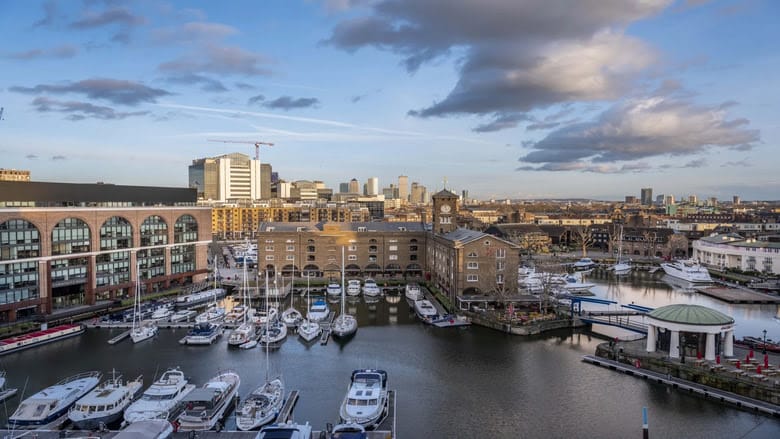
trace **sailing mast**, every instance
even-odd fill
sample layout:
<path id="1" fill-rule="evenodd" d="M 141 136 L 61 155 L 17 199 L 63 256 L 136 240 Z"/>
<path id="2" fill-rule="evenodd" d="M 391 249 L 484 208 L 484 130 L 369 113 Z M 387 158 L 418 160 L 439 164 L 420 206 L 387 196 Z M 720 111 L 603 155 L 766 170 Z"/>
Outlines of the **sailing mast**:
<path id="1" fill-rule="evenodd" d="M 344 267 L 345 261 L 345 250 L 343 245 L 342 247 L 342 252 L 341 275 L 341 289 L 342 293 L 341 308 L 341 316 L 343 320 L 345 313 L 345 282 L 344 284 L 345 271 Z"/>

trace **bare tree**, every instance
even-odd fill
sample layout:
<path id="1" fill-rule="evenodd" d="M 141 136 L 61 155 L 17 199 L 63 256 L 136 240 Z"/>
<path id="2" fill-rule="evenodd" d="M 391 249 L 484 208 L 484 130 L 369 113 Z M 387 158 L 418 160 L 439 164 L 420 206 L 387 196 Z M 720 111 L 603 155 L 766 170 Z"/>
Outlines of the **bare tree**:
<path id="1" fill-rule="evenodd" d="M 587 257 L 587 248 L 594 242 L 595 238 L 593 234 L 590 226 L 585 226 L 581 225 L 574 227 L 571 231 L 572 241 L 578 245 L 581 249 L 582 253 L 582 257 Z"/>
<path id="2" fill-rule="evenodd" d="M 652 258 L 655 257 L 655 252 L 657 245 L 657 232 L 653 230 L 643 230 L 642 234 L 646 249 L 649 248 L 650 250 L 650 254 L 646 255 Z"/>

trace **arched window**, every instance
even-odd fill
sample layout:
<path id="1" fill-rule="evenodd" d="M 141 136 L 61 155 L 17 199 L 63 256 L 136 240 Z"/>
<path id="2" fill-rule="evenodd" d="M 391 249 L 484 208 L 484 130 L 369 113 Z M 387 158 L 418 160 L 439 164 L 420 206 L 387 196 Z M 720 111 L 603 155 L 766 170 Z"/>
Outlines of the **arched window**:
<path id="1" fill-rule="evenodd" d="M 15 219 L 0 223 L 0 261 L 6 261 L 39 257 L 41 253 L 40 242 L 40 234 L 37 228 L 31 223 L 25 220 Z M 38 281 L 39 277 L 37 260 L 30 262 L 23 262 L 3 265 L 4 269 L 0 271 L 0 305 L 35 299 L 40 296 Z M 17 317 L 38 313 L 37 308 L 17 312 Z"/>
<path id="2" fill-rule="evenodd" d="M 96 256 L 96 283 L 97 287 L 108 285 L 117 285 L 131 281 L 130 251 L 121 251 L 119 252 L 102 253 Z M 132 226 L 128 220 L 122 217 L 115 216 L 108 219 L 102 224 L 99 232 L 100 238 L 100 251 L 127 249 L 133 247 Z M 108 298 L 107 294 L 99 299 Z"/>
<path id="3" fill-rule="evenodd" d="M 181 245 L 171 248 L 171 274 L 183 273 L 190 272 L 195 270 L 195 244 Z M 186 214 L 179 217 L 174 224 L 174 243 L 178 244 L 198 241 L 198 223 L 192 215 Z"/>
<path id="4" fill-rule="evenodd" d="M 139 233 L 141 247 L 154 247 L 137 251 L 138 264 L 140 265 L 140 274 L 142 279 L 149 279 L 165 275 L 165 253 L 163 245 L 168 244 L 168 225 L 162 217 L 155 215 L 148 217 L 142 222 Z"/>
<path id="5" fill-rule="evenodd" d="M 54 259 L 51 263 L 51 269 L 52 305 L 54 309 L 58 309 L 85 304 L 85 297 L 88 280 L 87 275 L 89 260 L 87 256 L 77 257 Z M 90 252 L 90 228 L 83 220 L 76 218 L 66 218 L 59 221 L 52 230 L 52 236 L 51 247 L 53 256 L 64 255 L 74 255 Z"/>

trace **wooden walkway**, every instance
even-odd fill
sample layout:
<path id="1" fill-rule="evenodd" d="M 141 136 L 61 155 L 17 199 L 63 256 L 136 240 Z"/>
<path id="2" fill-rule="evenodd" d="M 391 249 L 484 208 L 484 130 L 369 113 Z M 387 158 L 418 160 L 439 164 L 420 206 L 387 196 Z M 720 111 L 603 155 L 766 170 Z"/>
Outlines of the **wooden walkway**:
<path id="1" fill-rule="evenodd" d="M 603 358 L 590 355 L 585 355 L 582 360 L 585 362 L 654 381 L 663 384 L 723 402 L 729 403 L 738 407 L 751 410 L 765 414 L 780 417 L 780 406 L 769 403 L 700 384 L 652 371 L 635 367 L 627 364 Z"/>
<path id="2" fill-rule="evenodd" d="M 324 321 L 319 322 L 322 329 L 322 333 L 320 339 L 320 345 L 327 345 L 330 338 L 331 332 L 332 323 L 335 318 L 335 313 L 330 313 L 328 319 Z"/>
<path id="3" fill-rule="evenodd" d="M 299 396 L 299 390 L 292 390 L 289 395 L 278 415 L 275 421 L 277 423 L 289 422 L 292 412 L 298 400 Z"/>
<path id="4" fill-rule="evenodd" d="M 740 288 L 728 287 L 720 287 L 711 286 L 709 287 L 699 287 L 695 288 L 696 292 L 715 298 L 719 300 L 734 304 L 780 304 L 780 297 L 774 296 L 768 294 Z"/>
<path id="5" fill-rule="evenodd" d="M 108 339 L 108 344 L 113 345 L 124 340 L 130 336 L 130 334 L 131 330 L 127 330 L 114 337 L 109 340 Z"/>

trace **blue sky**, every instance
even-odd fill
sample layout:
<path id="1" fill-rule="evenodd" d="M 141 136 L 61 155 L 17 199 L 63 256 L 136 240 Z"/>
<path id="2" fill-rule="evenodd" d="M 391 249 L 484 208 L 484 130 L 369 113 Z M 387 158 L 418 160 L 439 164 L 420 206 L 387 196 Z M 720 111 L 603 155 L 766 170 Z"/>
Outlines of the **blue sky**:
<path id="1" fill-rule="evenodd" d="M 617 200 L 651 186 L 656 194 L 779 199 L 780 116 L 778 1 L 635 0 L 463 0 L 195 1 L 185 2 L 148 0 L 22 1 L 0 1 L 0 24 L 5 34 L 0 45 L 0 104 L 5 110 L 0 126 L 0 167 L 32 170 L 33 180 L 186 187 L 191 159 L 236 151 L 253 154 L 252 145 L 209 142 L 213 138 L 273 142 L 260 153 L 285 180 L 318 179 L 337 189 L 340 182 L 377 176 L 384 188 L 404 174 L 436 191 L 446 177 L 451 190 L 467 189 L 476 198 L 584 197 Z"/>

